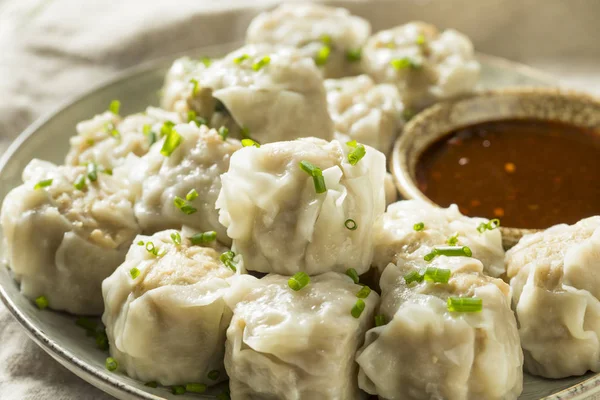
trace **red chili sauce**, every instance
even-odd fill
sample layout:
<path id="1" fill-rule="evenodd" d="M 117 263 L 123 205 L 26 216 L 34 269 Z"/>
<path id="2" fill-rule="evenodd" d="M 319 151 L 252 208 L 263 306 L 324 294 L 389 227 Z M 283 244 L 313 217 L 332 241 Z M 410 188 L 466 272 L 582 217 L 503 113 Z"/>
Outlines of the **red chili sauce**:
<path id="1" fill-rule="evenodd" d="M 503 226 L 522 228 L 546 228 L 559 223 L 572 224 L 583 218 L 600 214 L 600 130 L 583 129 L 563 123 L 529 119 L 495 121 L 478 124 L 456 130 L 434 143 L 424 151 L 417 163 L 416 172 L 418 187 L 431 200 L 442 206 L 456 203 L 464 215 L 499 218 Z"/>

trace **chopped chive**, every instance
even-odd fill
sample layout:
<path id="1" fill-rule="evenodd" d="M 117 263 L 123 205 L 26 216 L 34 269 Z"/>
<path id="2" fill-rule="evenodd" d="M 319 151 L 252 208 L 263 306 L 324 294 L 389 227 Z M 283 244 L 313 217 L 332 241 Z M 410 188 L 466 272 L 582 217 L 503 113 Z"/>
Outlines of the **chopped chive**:
<path id="1" fill-rule="evenodd" d="M 229 130 L 227 127 L 223 126 L 221 126 L 218 132 L 220 136 L 221 136 L 224 141 L 226 140 L 229 134 Z"/>
<path id="2" fill-rule="evenodd" d="M 179 232 L 175 232 L 170 235 L 170 236 L 175 245 L 176 244 L 177 245 L 179 246 L 180 244 L 181 246 L 182 240 L 181 236 Z"/>
<path id="3" fill-rule="evenodd" d="M 332 41 L 332 40 L 331 36 L 327 34 L 323 34 L 322 36 L 321 34 L 320 40 L 323 44 L 327 45 L 331 45 Z"/>
<path id="4" fill-rule="evenodd" d="M 407 68 L 413 69 L 417 69 L 421 68 L 421 65 L 417 63 L 412 59 L 408 57 L 406 57 L 399 59 L 395 59 L 391 61 L 390 60 L 390 64 L 394 69 L 398 70 L 409 69 Z"/>
<path id="5" fill-rule="evenodd" d="M 186 201 L 182 198 L 178 196 L 175 196 L 174 199 L 174 204 L 177 208 L 181 208 L 186 205 Z"/>
<path id="6" fill-rule="evenodd" d="M 356 148 L 358 144 L 356 140 L 352 140 L 347 142 L 346 141 L 346 145 L 353 148 Z"/>
<path id="7" fill-rule="evenodd" d="M 481 233 L 485 232 L 487 230 L 493 230 L 499 227 L 500 225 L 500 220 L 498 219 L 493 219 L 486 223 L 482 222 L 477 228 L 477 230 Z"/>
<path id="8" fill-rule="evenodd" d="M 208 378 L 212 380 L 217 380 L 220 376 L 220 371 L 218 370 L 211 370 L 207 375 Z"/>
<path id="9" fill-rule="evenodd" d="M 205 384 L 199 383 L 190 383 L 186 384 L 185 388 L 188 392 L 197 393 L 201 393 L 205 392 L 207 387 Z"/>
<path id="10" fill-rule="evenodd" d="M 356 284 L 360 283 L 359 282 L 359 276 L 357 272 L 354 268 L 350 268 L 346 271 L 346 275 L 350 277 L 354 282 Z"/>
<path id="11" fill-rule="evenodd" d="M 423 34 L 419 34 L 417 37 L 416 42 L 417 45 L 422 46 L 426 44 L 426 39 L 424 35 Z"/>
<path id="12" fill-rule="evenodd" d="M 313 181 L 315 188 L 316 193 L 318 194 L 326 192 L 326 187 L 324 179 L 322 173 L 321 169 L 315 166 L 311 163 L 303 160 L 299 164 L 301 169 L 306 172 L 313 177 Z"/>
<path id="13" fill-rule="evenodd" d="M 429 267 L 425 271 L 423 277 L 425 281 L 437 283 L 447 283 L 451 275 L 451 271 L 449 269 L 445 269 Z"/>
<path id="14" fill-rule="evenodd" d="M 356 297 L 361 298 L 367 298 L 371 292 L 371 288 L 369 286 L 365 285 L 356 293 Z"/>
<path id="15" fill-rule="evenodd" d="M 482 311 L 483 302 L 481 298 L 473 297 L 470 298 L 466 297 L 449 297 L 447 300 L 447 307 L 448 311 L 455 312 L 478 312 Z"/>
<path id="16" fill-rule="evenodd" d="M 244 126 L 242 126 L 240 130 L 240 135 L 245 139 L 250 139 L 250 131 L 248 127 Z"/>
<path id="17" fill-rule="evenodd" d="M 428 262 L 434 259 L 438 254 L 435 249 L 434 250 L 424 256 L 424 260 Z"/>
<path id="18" fill-rule="evenodd" d="M 137 245 L 140 246 L 144 246 L 144 241 L 141 240 L 137 242 Z"/>
<path id="19" fill-rule="evenodd" d="M 269 64 L 271 60 L 272 59 L 268 56 L 264 56 L 257 62 L 253 64 L 252 68 L 254 71 L 258 71 Z"/>
<path id="20" fill-rule="evenodd" d="M 194 122 L 196 121 L 197 115 L 195 111 L 193 110 L 189 110 L 187 113 L 187 118 L 188 122 Z"/>
<path id="21" fill-rule="evenodd" d="M 361 144 L 357 144 L 354 148 L 348 155 L 348 160 L 351 165 L 355 165 L 365 156 L 366 152 L 365 146 Z"/>
<path id="22" fill-rule="evenodd" d="M 235 58 L 233 60 L 234 63 L 239 65 L 240 64 L 247 59 L 251 58 L 250 57 L 248 54 L 242 54 L 242 55 Z"/>
<path id="23" fill-rule="evenodd" d="M 155 132 L 151 130 L 151 129 L 150 125 L 145 125 L 144 128 L 144 133 L 147 137 L 149 142 L 149 146 L 152 146 L 157 140 L 157 136 Z M 150 129 L 146 129 L 147 126 Z"/>
<path id="24" fill-rule="evenodd" d="M 456 246 L 458 243 L 458 237 L 459 233 L 457 231 L 455 234 L 450 237 L 446 240 L 446 244 L 452 246 Z"/>
<path id="25" fill-rule="evenodd" d="M 48 299 L 44 296 L 43 295 L 38 297 L 35 300 L 36 305 L 38 308 L 38 309 L 42 310 L 46 309 L 49 305 L 49 303 Z"/>
<path id="26" fill-rule="evenodd" d="M 190 79 L 190 83 L 192 84 L 192 96 L 196 96 L 196 95 L 198 92 L 199 85 L 197 80 L 195 79 Z"/>
<path id="27" fill-rule="evenodd" d="M 350 230 L 356 230 L 357 228 L 357 223 L 352 219 L 347 219 L 344 224 L 345 224 L 345 227 Z"/>
<path id="28" fill-rule="evenodd" d="M 173 128 L 167 136 L 164 142 L 160 153 L 166 157 L 170 156 L 181 143 L 182 142 L 182 138 Z"/>
<path id="29" fill-rule="evenodd" d="M 112 371 L 110 372 L 117 370 L 118 366 L 118 365 L 117 361 L 113 358 L 112 357 L 108 357 L 105 362 L 105 367 L 106 365 L 107 370 Z"/>
<path id="30" fill-rule="evenodd" d="M 136 267 L 134 267 L 130 269 L 130 274 L 132 278 L 132 279 L 136 279 L 140 274 L 140 270 Z"/>
<path id="31" fill-rule="evenodd" d="M 93 182 L 97 180 L 97 176 L 98 168 L 97 164 L 93 162 L 91 162 L 87 164 L 87 176 L 91 182 Z"/>
<path id="32" fill-rule="evenodd" d="M 209 67 L 212 63 L 212 62 L 211 58 L 204 56 L 206 57 L 202 57 L 200 60 L 204 65 L 205 67 Z"/>
<path id="33" fill-rule="evenodd" d="M 361 60 L 362 56 L 362 51 L 359 47 L 358 49 L 351 49 L 347 50 L 346 55 L 346 60 L 350 62 L 357 62 Z"/>
<path id="34" fill-rule="evenodd" d="M 236 265 L 234 261 L 235 253 L 231 251 L 228 251 L 220 255 L 220 261 L 227 267 L 229 268 L 234 272 L 238 271 Z"/>
<path id="35" fill-rule="evenodd" d="M 35 190 L 50 186 L 52 184 L 53 180 L 54 179 L 47 179 L 45 180 L 40 181 L 34 186 L 34 190 Z"/>
<path id="36" fill-rule="evenodd" d="M 319 51 L 317 53 L 314 59 L 315 62 L 317 66 L 324 66 L 328 61 L 331 52 L 331 48 L 329 46 L 325 45 L 326 46 L 321 47 Z"/>
<path id="37" fill-rule="evenodd" d="M 354 305 L 351 310 L 351 314 L 354 318 L 358 319 L 364 310 L 365 308 L 365 302 L 361 299 L 359 297 Z"/>
<path id="38" fill-rule="evenodd" d="M 79 174 L 74 183 L 74 187 L 78 190 L 83 190 L 86 186 L 86 176 L 83 174 Z"/>
<path id="39" fill-rule="evenodd" d="M 424 278 L 423 274 L 422 276 L 418 271 L 413 271 L 403 276 L 404 279 L 406 284 L 409 285 L 414 282 L 418 283 L 423 282 Z"/>
<path id="40" fill-rule="evenodd" d="M 175 123 L 171 121 L 165 121 L 162 126 L 160 132 L 160 137 L 163 137 L 168 135 L 172 130 L 175 125 Z"/>
<path id="41" fill-rule="evenodd" d="M 315 190 L 317 194 L 325 193 L 327 191 L 324 179 L 322 175 L 318 175 L 313 177 L 314 184 L 315 186 Z"/>
<path id="42" fill-rule="evenodd" d="M 86 143 L 89 146 L 93 146 L 95 144 L 95 140 L 93 139 L 88 139 L 87 138 Z"/>
<path id="43" fill-rule="evenodd" d="M 207 243 L 211 242 L 215 240 L 217 235 L 215 231 L 210 231 L 202 233 L 198 233 L 189 238 L 190 242 L 191 240 L 192 245 L 198 245 Z"/>
<path id="44" fill-rule="evenodd" d="M 441 246 L 434 248 L 431 252 L 424 256 L 424 260 L 428 262 L 432 260 L 437 256 L 441 255 L 446 256 L 461 256 L 470 257 L 472 256 L 472 252 L 470 248 L 466 246 Z"/>
<path id="45" fill-rule="evenodd" d="M 147 251 L 148 252 L 156 257 L 160 257 L 164 255 L 165 253 L 166 252 L 160 253 L 158 247 L 155 246 L 153 242 L 149 241 L 147 242 L 146 243 L 145 248 Z"/>
<path id="46" fill-rule="evenodd" d="M 198 117 L 195 111 L 191 110 L 189 111 L 188 112 L 188 122 L 192 122 L 197 126 L 199 127 L 203 125 L 208 125 L 208 123 L 205 118 L 199 117 Z"/>
<path id="47" fill-rule="evenodd" d="M 144 385 L 151 388 L 157 388 L 158 386 L 158 382 L 154 381 L 151 381 L 144 384 Z"/>
<path id="48" fill-rule="evenodd" d="M 110 168 L 104 168 L 101 172 L 112 176 L 113 174 L 113 170 Z"/>
<path id="49" fill-rule="evenodd" d="M 246 138 L 241 141 L 243 147 L 248 147 L 253 146 L 259 148 L 260 148 L 260 144 L 252 139 Z"/>
<path id="50" fill-rule="evenodd" d="M 192 201 L 196 199 L 199 195 L 196 189 L 191 189 L 186 195 L 186 200 L 188 201 Z"/>
<path id="51" fill-rule="evenodd" d="M 109 349 L 108 337 L 107 336 L 105 332 L 106 331 L 104 331 L 96 333 L 95 338 L 96 345 L 98 349 L 103 350 L 105 351 Z"/>
<path id="52" fill-rule="evenodd" d="M 291 289 L 295 291 L 299 291 L 310 283 L 310 277 L 304 272 L 298 272 L 292 276 L 288 281 L 288 285 Z"/>
<path id="53" fill-rule="evenodd" d="M 177 395 L 181 395 L 186 393 L 186 387 L 185 387 L 181 385 L 174 385 L 176 386 L 172 386 L 171 389 L 172 394 Z"/>
<path id="54" fill-rule="evenodd" d="M 193 214 L 197 212 L 197 209 L 194 207 L 187 204 L 180 208 L 180 209 L 184 214 L 189 215 Z"/>
<path id="55" fill-rule="evenodd" d="M 121 104 L 119 100 L 112 100 L 109 106 L 109 111 L 114 114 L 119 116 L 119 112 Z"/>
<path id="56" fill-rule="evenodd" d="M 402 118 L 407 122 L 411 120 L 416 114 L 417 113 L 413 110 L 409 108 L 405 108 L 402 112 Z"/>
<path id="57" fill-rule="evenodd" d="M 418 232 L 424 230 L 425 226 L 426 225 L 422 222 L 420 222 L 413 225 L 413 229 Z"/>
<path id="58" fill-rule="evenodd" d="M 373 318 L 375 318 L 375 326 L 377 327 L 382 326 L 386 324 L 386 319 L 384 315 L 377 315 Z"/>

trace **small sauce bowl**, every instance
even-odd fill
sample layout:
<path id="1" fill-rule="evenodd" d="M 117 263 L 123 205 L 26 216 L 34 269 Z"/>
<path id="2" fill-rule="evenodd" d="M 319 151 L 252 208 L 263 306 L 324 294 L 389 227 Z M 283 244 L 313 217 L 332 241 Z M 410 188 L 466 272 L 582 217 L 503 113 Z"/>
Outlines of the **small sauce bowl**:
<path id="1" fill-rule="evenodd" d="M 431 146 L 450 133 L 467 127 L 493 121 L 522 120 L 534 120 L 565 124 L 600 135 L 600 100 L 586 94 L 554 88 L 527 88 L 519 87 L 480 92 L 436 104 L 417 115 L 406 125 L 402 134 L 396 142 L 390 161 L 390 167 L 396 186 L 404 199 L 418 199 L 436 205 L 418 187 L 416 174 L 418 162 L 425 151 Z M 504 246 L 510 249 L 523 235 L 540 231 L 533 229 L 501 226 Z M 494 216 L 482 215 L 483 217 L 494 218 Z M 537 147 L 530 151 L 539 151 Z M 483 179 L 486 171 L 482 171 Z M 595 171 L 600 176 L 600 171 Z"/>

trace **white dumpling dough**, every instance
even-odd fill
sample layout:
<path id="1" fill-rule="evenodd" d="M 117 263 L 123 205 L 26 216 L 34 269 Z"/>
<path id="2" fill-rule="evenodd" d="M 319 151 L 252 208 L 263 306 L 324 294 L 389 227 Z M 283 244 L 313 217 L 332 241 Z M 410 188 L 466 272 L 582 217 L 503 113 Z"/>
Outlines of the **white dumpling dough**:
<path id="1" fill-rule="evenodd" d="M 23 171 L 24 184 L 12 190 L 5 198 L 0 216 L 5 241 L 4 248 L 8 263 L 20 285 L 21 292 L 31 300 L 45 295 L 51 308 L 76 314 L 99 315 L 103 310 L 101 287 L 102 280 L 111 274 L 123 260 L 131 242 L 139 230 L 133 211 L 133 197 L 126 184 L 115 177 L 99 172 L 95 182 L 88 181 L 84 190 L 75 189 L 74 183 L 80 174 L 86 175 L 86 167 L 60 166 L 34 158 Z M 33 189 L 37 183 L 52 178 L 51 186 Z"/>
<path id="2" fill-rule="evenodd" d="M 357 301 L 356 293 L 362 288 L 345 275 L 333 272 L 311 277 L 311 282 L 296 293 L 288 287 L 288 276 L 270 275 L 260 280 L 247 275 L 240 278 L 232 287 L 238 287 L 232 292 L 239 297 L 235 299 L 234 315 L 227 333 L 225 364 L 230 380 L 231 399 L 275 399 L 286 400 L 309 399 L 357 399 L 362 397 L 357 387 L 355 353 L 363 341 L 366 330 L 373 325 L 374 312 L 379 296 L 373 290 L 364 301 L 366 307 L 358 319 L 352 316 L 351 311 Z"/>
<path id="3" fill-rule="evenodd" d="M 65 161 L 67 165 L 76 166 L 94 162 L 107 169 L 112 169 L 121 165 L 125 162 L 126 157 L 130 154 L 141 156 L 147 153 L 155 138 L 159 138 L 162 125 L 167 121 L 175 123 L 181 122 L 179 115 L 175 113 L 152 107 L 148 107 L 145 112 L 131 115 L 124 118 L 109 111 L 100 114 L 89 120 L 78 123 L 76 127 L 78 134 L 70 138 L 70 149 Z M 155 134 L 144 134 L 145 126 L 149 131 Z"/>
<path id="4" fill-rule="evenodd" d="M 182 141 L 169 157 L 160 153 L 166 137 L 155 144 L 148 154 L 123 166 L 130 171 L 130 180 L 137 193 L 137 200 L 135 206 L 135 214 L 144 232 L 154 232 L 170 228 L 177 229 L 184 225 L 202 231 L 216 231 L 220 241 L 226 244 L 230 242 L 225 233 L 225 229 L 218 221 L 219 217 L 215 205 L 221 186 L 220 175 L 228 170 L 231 155 L 242 146 L 239 141 L 232 139 L 223 140 L 217 131 L 203 125 L 199 127 L 192 123 L 175 125 L 173 129 L 181 136 Z M 173 203 L 176 196 L 185 199 L 187 194 L 194 188 L 199 196 L 188 203 L 198 211 L 188 216 Z"/>
<path id="5" fill-rule="evenodd" d="M 406 285 L 403 275 L 415 270 L 413 266 L 398 266 L 391 264 L 385 269 L 380 283 L 382 294 L 379 313 L 383 315 L 387 324 L 374 328 L 367 332 L 364 346 L 358 353 L 356 359 L 360 367 L 359 376 L 359 386 L 369 394 L 378 395 L 380 399 L 395 400 L 415 399 L 458 400 L 506 400 L 517 399 L 522 390 L 523 380 L 522 366 L 523 358 L 515 319 L 510 307 L 510 287 L 501 280 L 485 276 L 481 262 L 473 258 L 440 256 L 430 263 L 431 267 L 450 269 L 452 273 L 448 284 L 424 282 Z M 477 297 L 483 300 L 482 312 L 465 313 L 451 312 L 447 310 L 447 300 L 449 296 L 462 297 Z"/>
<path id="6" fill-rule="evenodd" d="M 402 111 L 403 107 L 399 92 L 395 86 L 390 84 L 377 84 L 367 75 L 340 79 L 330 79 L 325 81 L 329 113 L 333 119 L 336 138 L 343 143 L 352 140 L 368 145 L 387 155 L 390 153 L 394 140 L 403 127 Z"/>
<path id="7" fill-rule="evenodd" d="M 225 334 L 232 315 L 231 309 L 225 304 L 224 297 L 231 289 L 227 279 L 235 273 L 219 261 L 220 254 L 228 249 L 216 245 L 212 248 L 192 245 L 183 232 L 181 245 L 176 245 L 170 236 L 180 231 L 166 230 L 151 236 L 137 236 L 124 261 L 111 276 L 103 281 L 102 290 L 106 307 L 103 318 L 110 345 L 110 354 L 118 362 L 119 368 L 133 378 L 144 382 L 156 381 L 163 385 L 198 383 L 212 385 L 226 379 L 223 363 L 225 347 Z M 157 249 L 158 257 L 147 250 L 148 242 Z M 217 380 L 207 377 L 211 371 L 219 371 Z M 131 271 L 134 267 L 139 270 L 139 276 L 133 278 Z"/>
<path id="8" fill-rule="evenodd" d="M 183 57 L 174 61 L 166 75 L 161 94 L 161 107 L 167 110 L 173 111 L 183 116 L 187 116 L 187 113 L 192 105 L 188 104 L 188 100 L 190 100 L 193 87 L 192 79 L 196 79 L 203 74 L 206 69 L 214 62 L 208 58 L 195 60 L 188 57 Z"/>
<path id="9" fill-rule="evenodd" d="M 364 70 L 378 82 L 387 82 L 396 84 L 406 106 L 415 111 L 422 109 L 437 101 L 472 91 L 479 80 L 480 66 L 474 56 L 473 44 L 465 35 L 450 29 L 440 33 L 435 26 L 420 22 L 412 22 L 389 30 L 380 31 L 368 40 L 363 51 L 362 63 Z M 399 69 L 391 65 L 392 60 L 409 60 L 411 64 Z M 424 44 L 418 44 L 420 38 L 424 38 Z"/>
<path id="10" fill-rule="evenodd" d="M 366 155 L 354 166 L 348 162 L 349 147 L 336 141 L 329 142 L 314 138 L 306 138 L 293 141 L 272 143 L 259 147 L 245 147 L 232 156 L 228 172 L 222 175 L 222 189 L 216 204 L 220 211 L 220 222 L 227 227 L 227 234 L 233 241 L 233 251 L 242 255 L 249 270 L 292 275 L 299 271 L 315 274 L 331 271 L 345 272 L 351 265 L 360 275 L 369 269 L 373 253 L 373 226 L 383 213 L 385 206 L 384 182 L 385 172 L 385 157 L 375 149 L 366 146 Z M 327 189 L 325 193 L 317 194 L 312 177 L 299 167 L 300 161 L 308 161 L 322 170 Z M 353 219 L 358 227 L 354 231 L 344 226 L 347 219 Z"/>
<path id="11" fill-rule="evenodd" d="M 422 261 L 424 256 L 432 251 L 434 247 L 447 245 L 446 240 L 458 233 L 458 245 L 467 246 L 471 249 L 473 258 L 481 260 L 484 266 L 484 273 L 497 278 L 505 272 L 504 259 L 505 253 L 502 244 L 502 236 L 499 229 L 489 230 L 480 233 L 476 228 L 483 222 L 487 223 L 488 219 L 480 218 L 473 218 L 462 215 L 455 204 L 447 208 L 440 208 L 418 200 L 405 200 L 389 205 L 381 223 L 375 228 L 375 253 L 373 264 L 381 274 L 389 263 L 404 263 Z M 414 231 L 414 225 L 421 222 L 425 223 L 425 229 L 421 231 Z"/>
<path id="12" fill-rule="evenodd" d="M 360 50 L 371 33 L 370 23 L 361 17 L 351 15 L 347 9 L 330 7 L 318 4 L 282 4 L 273 10 L 261 13 L 253 19 L 248 29 L 246 37 L 247 43 L 266 43 L 274 45 L 284 45 L 301 49 L 302 53 L 311 58 L 316 58 L 319 52 L 323 47 L 328 46 L 330 51 L 329 56 L 323 66 L 325 77 L 336 78 L 360 73 L 360 58 L 353 58 L 348 56 L 349 52 Z"/>
<path id="13" fill-rule="evenodd" d="M 542 232 L 524 236 L 506 255 L 507 272 L 513 292 L 513 303 L 519 325 L 519 331 L 525 356 L 525 368 L 530 373 L 550 378 L 559 378 L 584 374 L 589 370 L 600 373 L 600 215 L 579 221 L 573 225 L 557 225 Z"/>

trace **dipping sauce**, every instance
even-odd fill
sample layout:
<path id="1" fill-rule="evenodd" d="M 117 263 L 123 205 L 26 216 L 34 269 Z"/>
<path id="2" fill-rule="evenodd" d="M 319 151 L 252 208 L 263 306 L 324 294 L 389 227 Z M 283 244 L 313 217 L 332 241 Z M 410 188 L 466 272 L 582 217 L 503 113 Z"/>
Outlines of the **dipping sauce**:
<path id="1" fill-rule="evenodd" d="M 499 218 L 503 226 L 522 228 L 546 228 L 559 223 L 572 224 L 583 218 L 600 214 L 600 132 L 583 129 L 563 123 L 529 119 L 486 122 L 456 130 L 433 144 L 424 151 L 417 163 L 416 174 L 418 187 L 430 199 L 439 205 L 446 207 L 453 203 L 457 204 L 464 215 L 491 218 Z"/>

